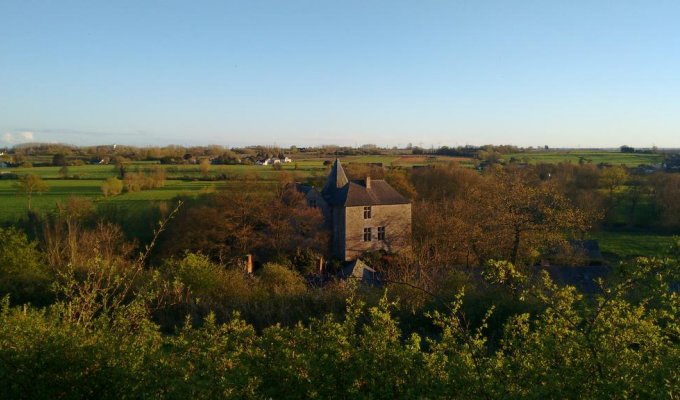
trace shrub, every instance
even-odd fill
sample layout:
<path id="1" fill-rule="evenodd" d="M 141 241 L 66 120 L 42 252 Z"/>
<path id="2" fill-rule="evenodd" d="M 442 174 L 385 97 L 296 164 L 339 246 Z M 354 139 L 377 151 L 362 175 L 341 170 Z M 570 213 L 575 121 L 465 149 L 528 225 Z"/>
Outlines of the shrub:
<path id="1" fill-rule="evenodd" d="M 24 233 L 12 228 L 4 229 L 0 227 L 0 296 L 9 294 L 13 302 L 22 303 L 27 301 L 40 302 L 46 299 L 48 290 L 49 274 L 35 243 L 30 241 Z"/>
<path id="2" fill-rule="evenodd" d="M 278 264 L 269 263 L 265 265 L 259 275 L 259 283 L 260 287 L 270 294 L 277 295 L 296 295 L 303 294 L 306 290 L 306 285 L 302 276 L 295 271 Z"/>
<path id="3" fill-rule="evenodd" d="M 121 194 L 123 189 L 123 182 L 115 177 L 108 177 L 101 187 L 102 192 L 105 197 L 114 196 Z"/>

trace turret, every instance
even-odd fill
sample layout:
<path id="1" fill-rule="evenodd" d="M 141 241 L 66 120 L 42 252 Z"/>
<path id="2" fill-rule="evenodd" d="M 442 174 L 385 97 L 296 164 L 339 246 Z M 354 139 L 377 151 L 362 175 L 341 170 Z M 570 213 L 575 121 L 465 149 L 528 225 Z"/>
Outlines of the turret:
<path id="1" fill-rule="evenodd" d="M 324 187 L 322 190 L 322 195 L 325 197 L 332 197 L 334 193 L 338 190 L 342 188 L 349 183 L 349 181 L 340 162 L 341 161 L 337 158 L 334 162 Z"/>

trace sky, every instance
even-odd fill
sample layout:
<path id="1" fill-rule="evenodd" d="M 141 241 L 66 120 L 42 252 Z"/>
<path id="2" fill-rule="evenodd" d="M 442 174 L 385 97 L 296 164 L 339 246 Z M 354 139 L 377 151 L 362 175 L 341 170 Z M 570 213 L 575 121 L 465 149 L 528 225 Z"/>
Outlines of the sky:
<path id="1" fill-rule="evenodd" d="M 565 1 L 428 1 L 331 1 L 325 0 L 223 1 L 136 1 L 0 0 L 0 147 L 30 141 L 78 144 L 187 145 L 217 144 L 235 146 L 260 144 L 286 146 L 342 145 L 423 146 L 501 144 L 561 147 L 680 147 L 680 1 L 573 0 Z"/>

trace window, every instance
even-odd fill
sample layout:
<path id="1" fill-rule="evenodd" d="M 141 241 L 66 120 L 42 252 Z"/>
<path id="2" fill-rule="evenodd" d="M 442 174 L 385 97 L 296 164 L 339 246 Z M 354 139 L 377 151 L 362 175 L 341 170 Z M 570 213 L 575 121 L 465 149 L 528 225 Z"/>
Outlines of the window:
<path id="1" fill-rule="evenodd" d="M 377 236 L 378 240 L 385 240 L 385 227 L 378 227 L 377 230 Z"/>
<path id="2" fill-rule="evenodd" d="M 317 203 L 316 199 L 309 199 L 308 204 L 309 202 L 309 206 L 315 208 L 313 207 L 317 207 Z"/>
<path id="3" fill-rule="evenodd" d="M 370 242 L 371 240 L 371 228 L 364 228 L 363 231 L 363 241 L 366 242 Z"/>
<path id="4" fill-rule="evenodd" d="M 363 208 L 363 215 L 364 219 L 371 219 L 371 207 L 369 206 Z"/>

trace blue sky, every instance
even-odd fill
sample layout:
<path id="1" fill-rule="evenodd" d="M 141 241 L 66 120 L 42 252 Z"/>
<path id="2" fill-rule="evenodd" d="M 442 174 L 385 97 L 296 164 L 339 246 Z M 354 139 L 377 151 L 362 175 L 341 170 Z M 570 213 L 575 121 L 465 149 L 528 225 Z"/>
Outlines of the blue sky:
<path id="1" fill-rule="evenodd" d="M 322 1 L 56 1 L 0 0 L 0 146 L 29 140 L 78 144 L 121 143 L 141 145 L 174 144 L 259 144 L 298 145 L 335 144 L 424 145 L 507 144 L 562 147 L 615 147 L 620 145 L 680 147 L 680 1 Z"/>

